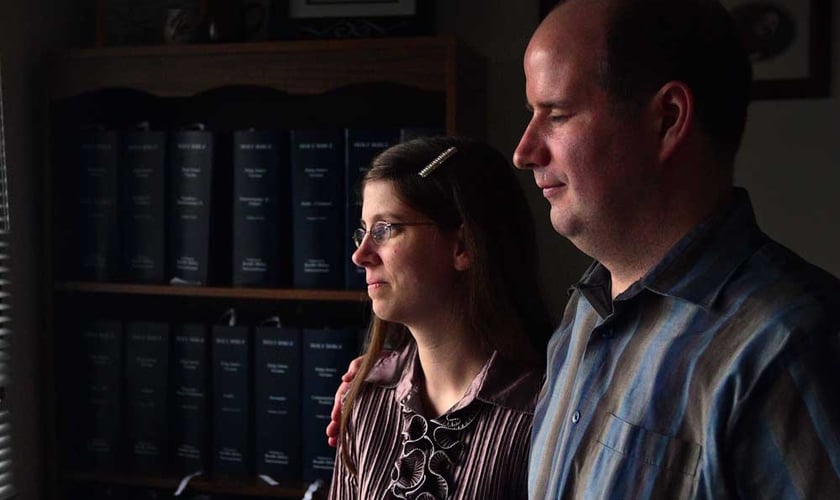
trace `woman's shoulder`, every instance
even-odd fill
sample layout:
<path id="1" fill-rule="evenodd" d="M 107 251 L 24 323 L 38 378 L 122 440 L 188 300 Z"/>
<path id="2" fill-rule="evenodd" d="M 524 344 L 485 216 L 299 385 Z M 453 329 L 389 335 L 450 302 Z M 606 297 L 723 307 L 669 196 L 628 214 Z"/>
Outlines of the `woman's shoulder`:
<path id="1" fill-rule="evenodd" d="M 519 412 L 532 414 L 541 388 L 544 381 L 544 371 L 532 363 L 510 360 L 497 352 L 493 355 L 477 398 L 491 404 Z"/>
<path id="2" fill-rule="evenodd" d="M 365 379 L 367 383 L 388 387 L 395 387 L 399 382 L 406 368 L 414 357 L 415 349 L 412 345 L 408 345 L 398 350 L 384 350 L 380 353 L 378 358 Z"/>

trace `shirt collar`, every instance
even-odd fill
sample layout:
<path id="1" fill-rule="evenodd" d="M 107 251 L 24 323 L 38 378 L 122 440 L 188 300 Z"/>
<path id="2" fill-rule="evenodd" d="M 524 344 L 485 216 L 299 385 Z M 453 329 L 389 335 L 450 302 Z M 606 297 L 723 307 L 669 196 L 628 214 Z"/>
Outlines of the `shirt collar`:
<path id="1" fill-rule="evenodd" d="M 494 351 L 488 360 L 476 376 L 463 397 L 450 411 L 451 412 L 467 407 L 476 399 L 489 404 L 528 413 L 533 413 L 536 397 L 542 384 L 542 372 L 526 365 L 508 360 Z M 395 398 L 411 407 L 416 411 L 423 406 L 419 404 L 419 392 L 423 384 L 423 376 L 417 353 L 416 344 L 411 343 L 400 351 L 390 351 L 384 354 L 371 370 L 365 381 L 385 387 L 395 388 Z"/>
<path id="2" fill-rule="evenodd" d="M 662 260 L 637 282 L 617 297 L 617 300 L 629 299 L 646 289 L 658 294 L 682 299 L 708 310 L 712 308 L 721 290 L 738 267 L 768 241 L 768 237 L 758 228 L 748 192 L 740 188 L 734 188 L 733 201 L 687 233 L 665 256 Z M 609 271 L 596 261 L 586 272 L 576 287 L 603 318 L 612 312 Z"/>

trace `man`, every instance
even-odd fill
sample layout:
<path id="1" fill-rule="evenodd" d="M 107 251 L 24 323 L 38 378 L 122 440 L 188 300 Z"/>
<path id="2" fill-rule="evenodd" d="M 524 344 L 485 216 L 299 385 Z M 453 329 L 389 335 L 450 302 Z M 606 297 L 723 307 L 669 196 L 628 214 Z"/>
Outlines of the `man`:
<path id="1" fill-rule="evenodd" d="M 533 115 L 513 156 L 517 168 L 530 169 L 549 204 L 552 227 L 596 260 L 572 290 L 564 317 L 549 346 L 546 380 L 536 411 L 530 458 L 529 491 L 530 498 L 840 498 L 840 399 L 833 384 L 840 379 L 840 320 L 831 310 L 840 310 L 840 282 L 802 260 L 758 230 L 747 193 L 732 186 L 734 160 L 744 127 L 751 73 L 727 12 L 715 0 L 567 0 L 557 5 L 536 30 L 525 53 L 526 98 Z"/>
<path id="2" fill-rule="evenodd" d="M 714 0 L 569 0 L 556 7 L 536 30 L 525 53 L 526 97 L 533 115 L 513 156 L 517 168 L 530 169 L 549 204 L 552 227 L 596 260 L 573 290 L 562 323 L 549 345 L 547 377 L 536 412 L 530 459 L 529 492 L 532 498 L 840 498 L 840 398 L 833 384 L 840 379 L 840 321 L 830 313 L 840 305 L 839 280 L 808 264 L 763 234 L 757 227 L 747 193 L 732 187 L 733 164 L 745 121 L 751 69 L 725 10 Z"/>

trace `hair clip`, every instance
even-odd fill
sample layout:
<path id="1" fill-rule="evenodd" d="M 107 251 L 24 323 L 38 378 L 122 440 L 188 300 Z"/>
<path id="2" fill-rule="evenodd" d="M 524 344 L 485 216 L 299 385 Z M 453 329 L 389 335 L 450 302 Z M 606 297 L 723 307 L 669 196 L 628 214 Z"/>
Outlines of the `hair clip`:
<path id="1" fill-rule="evenodd" d="M 418 176 L 425 178 L 430 174 L 447 159 L 453 155 L 457 150 L 455 146 L 449 148 L 444 151 L 434 159 L 426 166 L 418 172 Z"/>

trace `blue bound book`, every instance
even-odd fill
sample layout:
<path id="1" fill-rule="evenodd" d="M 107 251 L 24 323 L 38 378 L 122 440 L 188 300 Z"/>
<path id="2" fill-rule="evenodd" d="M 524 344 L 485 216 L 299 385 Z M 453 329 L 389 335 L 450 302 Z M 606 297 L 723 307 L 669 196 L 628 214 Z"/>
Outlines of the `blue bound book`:
<path id="1" fill-rule="evenodd" d="M 172 426 L 171 452 L 173 469 L 177 473 L 184 474 L 207 469 L 210 443 L 209 386 L 209 345 L 206 325 L 189 323 L 174 325 L 172 348 L 172 381 L 170 391 L 172 398 L 171 422 Z"/>
<path id="2" fill-rule="evenodd" d="M 122 191 L 120 197 L 121 201 L 120 226 L 122 230 L 122 276 L 127 282 L 159 284 L 165 282 L 165 203 L 166 133 L 161 131 L 141 130 L 133 130 L 120 133 L 119 150 L 119 160 Z"/>
<path id="3" fill-rule="evenodd" d="M 301 445 L 300 424 L 301 338 L 300 329 L 258 325 L 255 329 L 254 352 L 255 465 L 257 474 L 270 476 L 276 479 L 295 480 L 301 478 Z"/>
<path id="4" fill-rule="evenodd" d="M 183 283 L 195 285 L 206 285 L 210 277 L 211 206 L 213 202 L 214 137 L 212 132 L 201 130 L 178 130 L 171 133 L 171 139 L 169 143 L 169 196 L 167 269 L 168 277 L 176 283 Z"/>
<path id="5" fill-rule="evenodd" d="M 348 237 L 344 232 L 345 191 L 344 186 L 344 133 L 342 129 L 313 129 L 309 130 L 292 130 L 290 138 L 292 201 L 292 283 L 295 288 L 322 289 L 341 289 L 344 282 L 344 239 Z"/>
<path id="6" fill-rule="evenodd" d="M 79 278 L 97 281 L 115 281 L 119 273 L 120 250 L 118 173 L 117 166 L 117 133 L 113 131 L 101 130 L 82 131 L 78 146 L 78 175 L 79 188 L 78 192 L 79 226 Z"/>
<path id="7" fill-rule="evenodd" d="M 354 329 L 303 329 L 302 406 L 303 469 L 302 474 L 303 479 L 309 481 L 317 479 L 329 481 L 334 467 L 335 449 L 328 446 L 323 432 L 329 422 L 336 388 L 340 385 L 340 377 L 346 370 L 349 363 L 358 353 L 358 331 Z"/>
<path id="8" fill-rule="evenodd" d="M 245 326 L 233 326 L 213 325 L 212 330 L 212 429 L 213 454 L 212 467 L 213 474 L 224 476 L 247 476 L 252 472 L 251 381 L 251 352 L 249 328 Z"/>
<path id="9" fill-rule="evenodd" d="M 161 322 L 131 321 L 124 324 L 125 346 L 125 385 L 127 453 L 128 470 L 136 472 L 163 473 L 168 465 L 169 422 L 167 418 L 168 408 L 169 356 L 169 324 Z"/>
<path id="10" fill-rule="evenodd" d="M 80 332 L 80 366 L 73 367 L 73 371 L 66 372 L 66 377 L 73 377 L 77 372 L 80 377 L 77 387 L 78 401 L 71 403 L 78 408 L 77 419 L 77 429 L 66 429 L 77 434 L 77 444 L 80 455 L 80 463 L 70 465 L 94 470 L 115 471 L 122 461 L 122 440 L 123 430 L 122 415 L 123 335 L 121 322 L 114 320 L 97 320 L 83 321 Z"/>
<path id="11" fill-rule="evenodd" d="M 271 131 L 242 130 L 233 132 L 233 206 L 232 285 L 239 286 L 272 287 L 281 284 L 282 268 L 287 267 L 288 253 L 285 246 L 281 247 L 281 235 L 287 235 L 288 200 L 284 194 L 287 190 L 280 182 L 288 183 L 287 164 L 284 158 L 280 133 Z"/>

